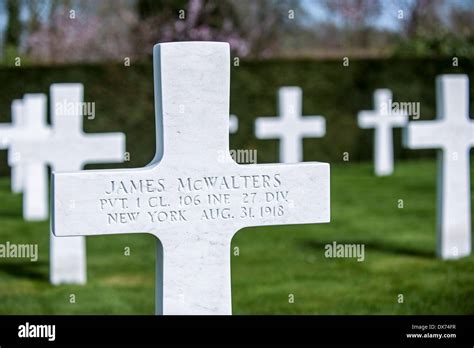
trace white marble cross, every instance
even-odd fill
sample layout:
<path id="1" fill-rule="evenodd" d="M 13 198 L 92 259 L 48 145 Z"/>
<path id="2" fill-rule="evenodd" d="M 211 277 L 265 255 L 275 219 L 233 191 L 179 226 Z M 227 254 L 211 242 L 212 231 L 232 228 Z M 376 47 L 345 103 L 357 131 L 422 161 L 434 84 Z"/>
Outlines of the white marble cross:
<path id="1" fill-rule="evenodd" d="M 0 124 L 0 149 L 8 149 L 14 141 L 27 135 L 27 127 L 23 104 L 23 100 L 13 100 L 11 107 L 11 111 L 12 123 L 8 124 Z M 21 192 L 22 182 L 22 171 L 20 166 L 11 166 L 11 187 L 13 192 L 17 193 Z"/>
<path id="2" fill-rule="evenodd" d="M 466 256 L 471 253 L 470 162 L 469 153 L 474 144 L 474 121 L 469 118 L 469 83 L 467 75 L 439 75 L 436 81 L 437 119 L 433 121 L 424 121 L 410 122 L 404 133 L 404 141 L 406 146 L 413 149 L 421 149 L 438 148 L 437 223 L 437 255 L 444 259 L 455 259 Z"/>
<path id="3" fill-rule="evenodd" d="M 83 84 L 53 84 L 50 88 L 50 104 L 52 128 L 49 136 L 40 140 L 31 140 L 26 139 L 13 145 L 11 150 L 13 164 L 18 163 L 25 168 L 25 177 L 24 188 L 27 204 L 39 204 L 46 207 L 46 216 L 35 216 L 41 218 L 47 217 L 48 187 L 47 177 L 48 165 L 56 172 L 80 170 L 87 163 L 123 162 L 125 147 L 125 138 L 123 133 L 111 133 L 87 134 L 82 131 Z M 86 262 L 84 237 L 77 237 L 60 239 L 51 235 L 50 244 L 50 280 L 53 284 L 68 283 L 84 284 L 86 280 Z M 44 107 L 34 109 L 38 112 Z"/>
<path id="4" fill-rule="evenodd" d="M 21 106 L 22 120 L 24 125 L 18 133 L 16 137 L 12 137 L 10 144 L 10 150 L 8 154 L 8 161 L 10 166 L 20 170 L 20 174 L 12 173 L 15 186 L 23 192 L 23 218 L 28 221 L 43 220 L 48 218 L 47 177 L 47 171 L 36 163 L 28 163 L 27 158 L 21 158 L 21 154 L 15 149 L 19 146 L 21 147 L 25 142 L 32 143 L 45 141 L 51 136 L 51 130 L 47 123 L 46 117 L 47 113 L 47 109 L 46 105 L 47 101 L 46 95 L 42 94 L 25 94 L 22 101 L 18 101 L 16 107 Z"/>
<path id="5" fill-rule="evenodd" d="M 302 142 L 304 137 L 321 137 L 325 135 L 325 119 L 321 116 L 302 116 L 302 90 L 298 87 L 281 87 L 278 92 L 279 100 L 279 111 L 280 117 L 261 117 L 256 120 L 255 127 L 256 137 L 259 139 L 280 139 L 280 162 L 285 163 L 295 163 L 303 161 L 303 146 Z"/>
<path id="6" fill-rule="evenodd" d="M 23 120 L 21 110 L 21 100 L 14 100 L 12 104 L 11 110 L 12 116 L 12 123 L 0 123 L 0 149 L 3 150 L 8 149 L 12 140 L 22 132 L 23 124 Z"/>
<path id="7" fill-rule="evenodd" d="M 19 133 L 21 134 L 23 130 L 26 125 L 26 121 L 23 104 L 22 100 L 14 100 L 11 105 L 12 121 L 14 127 L 19 129 Z M 12 192 L 16 193 L 20 193 L 22 191 L 23 171 L 20 165 L 16 166 L 11 166 L 11 186 Z"/>
<path id="8" fill-rule="evenodd" d="M 239 229 L 250 226 L 329 222 L 329 164 L 316 162 L 288 165 L 273 164 L 257 165 L 239 165 L 231 160 L 229 150 L 230 49 L 228 43 L 212 42 L 180 42 L 159 44 L 154 47 L 155 100 L 157 152 L 154 160 L 146 167 L 135 169 L 109 170 L 91 170 L 74 173 L 53 173 L 54 208 L 53 213 L 53 231 L 58 236 L 70 236 L 150 232 L 159 239 L 157 247 L 156 314 L 231 314 L 231 294 L 230 249 L 232 237 Z M 229 160 L 221 161 L 222 152 L 227 154 Z"/>
<path id="9" fill-rule="evenodd" d="M 361 129 L 374 128 L 374 150 L 375 172 L 376 176 L 384 176 L 393 174 L 393 133 L 392 128 L 399 127 L 404 127 L 408 122 L 408 115 L 402 111 L 392 111 L 391 107 L 392 97 L 392 92 L 388 89 L 377 89 L 374 93 L 374 102 L 375 110 L 371 111 L 360 111 L 358 114 L 358 124 Z"/>

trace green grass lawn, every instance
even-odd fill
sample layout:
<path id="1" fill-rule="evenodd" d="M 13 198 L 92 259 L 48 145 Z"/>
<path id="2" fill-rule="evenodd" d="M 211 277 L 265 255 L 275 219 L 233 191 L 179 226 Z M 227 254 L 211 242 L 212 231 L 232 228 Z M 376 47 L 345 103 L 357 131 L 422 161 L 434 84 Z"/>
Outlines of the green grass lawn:
<path id="1" fill-rule="evenodd" d="M 232 290 L 234 314 L 474 314 L 474 256 L 455 261 L 441 261 L 435 257 L 436 161 L 415 162 L 397 162 L 395 175 L 379 179 L 372 175 L 372 164 L 339 164 L 331 166 L 331 210 L 332 220 L 330 224 L 250 228 L 239 231 L 233 239 L 233 248 L 239 247 L 239 256 L 232 256 Z M 154 281 L 155 243 L 152 235 L 119 235 L 87 237 L 87 259 L 88 283 L 84 286 L 50 286 L 48 279 L 49 222 L 34 223 L 23 221 L 21 215 L 21 196 L 10 193 L 8 178 L 1 178 L 0 183 L 0 243 L 39 243 L 39 258 L 36 263 L 25 259 L 0 259 L 0 314 L 154 314 Z M 365 260 L 324 258 L 324 245 L 334 241 L 341 243 L 363 243 L 365 247 Z M 125 247 L 130 247 L 130 256 L 124 256 Z M 75 303 L 70 303 L 70 295 L 75 294 Z M 399 294 L 403 295 L 404 303 L 398 303 Z M 403 200 L 403 209 L 398 208 L 399 199 Z"/>

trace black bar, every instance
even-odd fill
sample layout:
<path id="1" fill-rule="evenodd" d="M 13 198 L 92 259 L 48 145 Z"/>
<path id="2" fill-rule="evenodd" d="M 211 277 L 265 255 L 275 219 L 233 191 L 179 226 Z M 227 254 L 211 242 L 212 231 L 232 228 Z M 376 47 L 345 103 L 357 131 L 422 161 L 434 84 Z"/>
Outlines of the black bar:
<path id="1" fill-rule="evenodd" d="M 285 344 L 292 345 L 305 342 L 317 347 L 321 345 L 343 345 L 349 347 L 359 345 L 431 347 L 474 347 L 474 316 L 223 316 L 219 317 L 205 316 L 78 316 L 0 316 L 0 347 L 64 345 L 90 346 L 99 345 L 127 345 L 135 347 L 151 344 L 155 346 L 177 343 L 191 345 L 200 344 L 245 344 L 252 343 L 260 345 L 269 344 Z M 31 330 L 31 325 L 55 325 L 55 340 L 50 342 L 47 337 L 38 338 L 19 338 L 20 326 L 27 323 Z M 407 334 L 419 334 L 427 336 L 417 338 L 407 337 Z M 456 337 L 440 337 L 428 336 L 433 334 L 452 335 Z"/>

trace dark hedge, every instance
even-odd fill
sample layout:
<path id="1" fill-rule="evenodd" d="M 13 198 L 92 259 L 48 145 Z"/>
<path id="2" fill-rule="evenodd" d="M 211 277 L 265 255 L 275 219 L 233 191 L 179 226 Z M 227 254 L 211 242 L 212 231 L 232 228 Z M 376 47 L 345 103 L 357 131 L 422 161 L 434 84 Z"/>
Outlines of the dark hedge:
<path id="1" fill-rule="evenodd" d="M 304 160 L 309 161 L 342 161 L 344 152 L 349 152 L 351 161 L 369 160 L 372 156 L 373 135 L 371 130 L 362 130 L 357 127 L 356 116 L 359 110 L 373 109 L 372 94 L 375 88 L 388 88 L 393 91 L 394 101 L 421 102 L 421 119 L 432 119 L 435 115 L 435 76 L 444 73 L 467 73 L 472 81 L 474 62 L 459 59 L 459 67 L 452 67 L 452 59 L 438 60 L 386 59 L 380 60 L 350 60 L 349 66 L 343 66 L 342 59 L 324 61 L 298 60 L 240 61 L 240 65 L 231 67 L 231 100 L 230 111 L 239 116 L 239 132 L 231 137 L 231 147 L 237 149 L 258 149 L 258 162 L 277 162 L 279 142 L 271 140 L 256 140 L 253 130 L 254 121 L 257 116 L 271 116 L 277 113 L 277 89 L 281 86 L 297 85 L 303 88 L 303 115 L 324 115 L 327 121 L 327 132 L 324 138 L 304 140 Z M 95 102 L 96 116 L 93 120 L 84 119 L 85 132 L 100 132 L 123 131 L 127 136 L 127 148 L 132 160 L 122 165 L 113 164 L 107 167 L 128 167 L 143 166 L 153 158 L 155 145 L 152 64 L 133 64 L 129 67 L 106 64 L 100 65 L 1 68 L 0 72 L 2 89 L 0 93 L 0 122 L 10 122 L 10 106 L 13 99 L 22 97 L 24 93 L 48 93 L 49 84 L 63 82 L 82 82 L 85 87 L 85 101 Z M 432 155 L 432 151 L 412 151 L 401 148 L 401 130 L 395 130 L 395 158 L 410 158 Z M 0 174 L 7 175 L 6 152 L 0 151 Z M 469 100 L 473 101 L 473 91 L 471 87 Z M 470 111 L 474 114 L 471 102 Z"/>

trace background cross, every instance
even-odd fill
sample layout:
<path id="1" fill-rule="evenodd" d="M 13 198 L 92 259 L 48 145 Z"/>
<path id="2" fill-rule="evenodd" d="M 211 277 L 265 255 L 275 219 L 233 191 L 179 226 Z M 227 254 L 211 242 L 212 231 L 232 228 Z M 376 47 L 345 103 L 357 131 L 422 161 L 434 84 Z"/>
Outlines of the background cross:
<path id="1" fill-rule="evenodd" d="M 257 119 L 255 125 L 256 137 L 260 139 L 280 139 L 280 162 L 285 163 L 295 163 L 303 161 L 303 146 L 302 142 L 304 137 L 321 137 L 325 135 L 325 119 L 321 116 L 302 116 L 302 90 L 298 87 L 283 87 L 278 90 L 279 110 L 280 117 L 262 117 Z"/>

